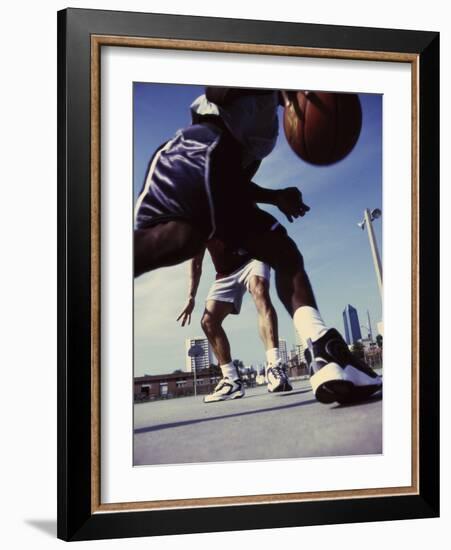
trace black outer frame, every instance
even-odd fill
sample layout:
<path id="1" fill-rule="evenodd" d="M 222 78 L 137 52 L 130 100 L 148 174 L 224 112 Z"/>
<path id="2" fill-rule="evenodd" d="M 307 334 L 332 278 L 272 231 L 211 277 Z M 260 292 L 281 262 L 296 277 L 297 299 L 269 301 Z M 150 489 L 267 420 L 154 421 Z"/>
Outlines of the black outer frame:
<path id="1" fill-rule="evenodd" d="M 439 515 L 439 170 L 439 33 L 430 32 L 336 26 L 76 9 L 58 11 L 58 537 L 64 540 L 81 540 L 311 525 L 435 517 Z M 90 34 L 216 41 L 419 54 L 420 63 L 419 98 L 419 196 L 420 266 L 419 287 L 420 335 L 419 442 L 420 495 L 200 508 L 102 513 L 91 514 L 91 311 L 90 148 Z"/>

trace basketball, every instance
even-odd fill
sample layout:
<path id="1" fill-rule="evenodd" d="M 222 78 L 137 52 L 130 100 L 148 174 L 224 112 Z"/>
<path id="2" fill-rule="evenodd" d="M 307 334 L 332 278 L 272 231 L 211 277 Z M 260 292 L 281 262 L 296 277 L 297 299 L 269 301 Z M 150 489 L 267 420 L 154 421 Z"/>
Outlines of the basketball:
<path id="1" fill-rule="evenodd" d="M 346 157 L 352 150 L 357 142 L 361 130 L 362 120 L 362 111 L 358 94 L 344 93 L 314 92 L 299 92 L 290 95 L 291 102 L 284 108 L 284 129 L 287 140 L 294 152 L 302 159 L 310 164 L 323 166 L 335 163 Z"/>

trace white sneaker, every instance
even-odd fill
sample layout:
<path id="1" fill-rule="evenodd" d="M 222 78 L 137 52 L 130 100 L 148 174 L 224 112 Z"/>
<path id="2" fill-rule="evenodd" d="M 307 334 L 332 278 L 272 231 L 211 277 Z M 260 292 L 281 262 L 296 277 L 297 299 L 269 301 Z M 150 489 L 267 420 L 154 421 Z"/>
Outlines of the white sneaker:
<path id="1" fill-rule="evenodd" d="M 337 401 L 339 403 L 344 404 L 366 400 L 382 389 L 382 378 L 363 361 L 355 357 L 351 352 L 340 334 L 334 329 L 329 329 L 321 338 L 314 342 L 309 341 L 309 348 L 306 352 L 306 359 L 309 366 L 311 387 L 317 400 L 322 403 L 327 404 Z"/>
<path id="2" fill-rule="evenodd" d="M 226 377 L 221 379 L 216 387 L 212 393 L 204 397 L 204 402 L 206 403 L 222 401 L 240 398 L 244 396 L 245 392 L 242 386 L 242 382 L 238 379 L 234 380 Z"/>
<path id="3" fill-rule="evenodd" d="M 280 363 L 270 366 L 267 370 L 266 375 L 268 386 L 268 392 L 272 393 L 287 392 L 292 390 L 292 387 L 287 376 Z"/>

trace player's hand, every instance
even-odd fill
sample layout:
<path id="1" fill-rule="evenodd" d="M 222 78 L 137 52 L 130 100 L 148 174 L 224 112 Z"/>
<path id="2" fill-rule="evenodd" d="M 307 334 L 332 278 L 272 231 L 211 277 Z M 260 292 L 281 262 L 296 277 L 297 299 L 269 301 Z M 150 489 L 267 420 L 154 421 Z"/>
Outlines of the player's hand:
<path id="1" fill-rule="evenodd" d="M 293 221 L 293 218 L 303 217 L 311 208 L 303 202 L 302 193 L 295 187 L 290 187 L 278 191 L 276 197 L 275 204 L 279 209 L 287 218 L 290 223 Z"/>
<path id="2" fill-rule="evenodd" d="M 184 324 L 189 325 L 191 321 L 191 315 L 194 309 L 195 305 L 195 299 L 192 297 L 190 297 L 187 302 L 187 303 L 184 308 L 180 314 L 177 318 L 177 321 L 181 321 L 181 326 L 183 327 L 186 325 Z"/>

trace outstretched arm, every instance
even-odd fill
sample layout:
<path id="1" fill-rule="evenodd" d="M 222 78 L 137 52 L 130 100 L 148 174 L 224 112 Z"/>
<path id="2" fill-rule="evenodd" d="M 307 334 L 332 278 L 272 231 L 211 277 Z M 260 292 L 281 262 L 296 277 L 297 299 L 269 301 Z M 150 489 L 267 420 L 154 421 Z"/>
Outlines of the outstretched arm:
<path id="1" fill-rule="evenodd" d="M 297 187 L 290 187 L 283 189 L 274 190 L 261 187 L 254 182 L 250 182 L 252 197 L 255 202 L 276 205 L 282 213 L 284 213 L 290 223 L 296 218 L 304 216 L 311 208 L 303 202 L 302 194 Z"/>
<path id="2" fill-rule="evenodd" d="M 186 324 L 190 324 L 192 311 L 194 310 L 195 304 L 195 300 L 202 273 L 202 265 L 205 252 L 205 247 L 200 253 L 193 257 L 189 265 L 189 294 L 187 303 L 180 314 L 177 318 L 177 321 L 181 321 L 182 328 Z"/>

